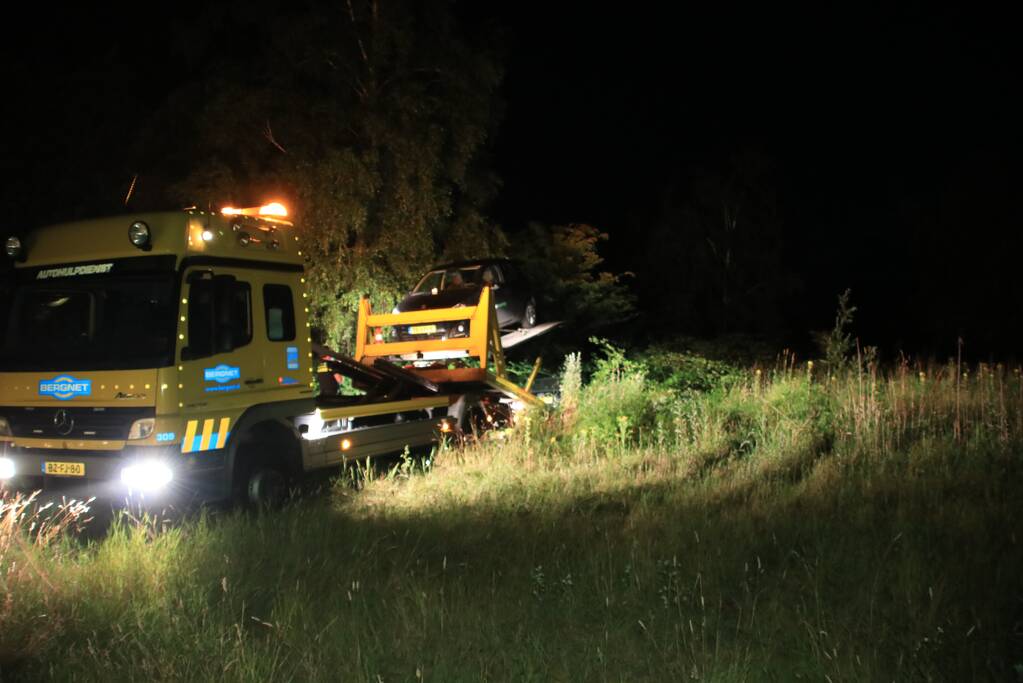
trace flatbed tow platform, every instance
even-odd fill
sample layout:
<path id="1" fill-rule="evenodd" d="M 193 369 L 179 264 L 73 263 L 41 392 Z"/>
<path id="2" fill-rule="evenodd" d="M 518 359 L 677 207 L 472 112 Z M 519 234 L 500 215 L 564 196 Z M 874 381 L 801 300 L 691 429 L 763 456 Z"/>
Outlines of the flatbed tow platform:
<path id="1" fill-rule="evenodd" d="M 505 340 L 512 346 L 550 331 L 560 323 L 554 322 L 502 335 L 497 326 L 493 298 L 489 287 L 484 287 L 477 305 L 399 313 L 373 314 L 368 299 L 363 298 L 360 303 L 354 361 L 379 368 L 382 363 L 406 363 L 399 367 L 439 388 L 442 392 L 459 394 L 472 393 L 494 394 L 527 404 L 538 405 L 543 402 L 529 391 L 538 369 L 538 364 L 525 387 L 520 387 L 508 378 L 503 350 L 509 346 Z M 430 323 L 467 322 L 467 332 L 464 336 L 406 341 L 387 341 L 384 330 Z M 451 359 L 462 367 L 448 367 L 444 359 Z"/>

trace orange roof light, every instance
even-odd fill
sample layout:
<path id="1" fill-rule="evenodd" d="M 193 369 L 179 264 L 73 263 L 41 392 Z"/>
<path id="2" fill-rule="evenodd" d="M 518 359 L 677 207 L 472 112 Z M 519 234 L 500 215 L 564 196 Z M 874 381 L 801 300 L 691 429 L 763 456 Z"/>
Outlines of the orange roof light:
<path id="1" fill-rule="evenodd" d="M 287 217 L 288 213 L 286 207 L 282 204 L 278 202 L 274 202 L 261 206 L 258 211 L 259 215 L 283 217 Z"/>
<path id="2" fill-rule="evenodd" d="M 277 202 L 272 202 L 265 205 L 257 207 L 245 208 L 225 207 L 220 210 L 223 215 L 267 216 L 284 218 L 288 216 L 287 208 L 281 203 Z"/>

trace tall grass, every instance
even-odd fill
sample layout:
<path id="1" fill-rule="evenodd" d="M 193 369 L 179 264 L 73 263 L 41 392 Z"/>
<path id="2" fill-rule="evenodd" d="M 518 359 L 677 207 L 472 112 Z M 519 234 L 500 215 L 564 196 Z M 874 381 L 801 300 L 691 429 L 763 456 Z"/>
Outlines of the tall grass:
<path id="1" fill-rule="evenodd" d="M 1023 560 L 1019 537 L 1023 387 L 1018 371 L 996 366 L 901 365 L 886 372 L 865 361 L 835 375 L 786 359 L 776 367 L 720 372 L 704 391 L 609 349 L 584 385 L 577 360 L 566 367 L 566 400 L 559 412 L 524 414 L 516 427 L 459 448 L 445 446 L 427 463 L 405 460 L 358 480 L 340 476 L 328 495 L 295 502 L 274 514 L 202 516 L 172 527 L 120 520 L 103 541 L 83 544 L 32 529 L 27 515 L 3 516 L 0 556 L 5 603 L 0 630 L 0 673 L 5 679 L 377 680 L 1014 680 L 1023 666 Z"/>

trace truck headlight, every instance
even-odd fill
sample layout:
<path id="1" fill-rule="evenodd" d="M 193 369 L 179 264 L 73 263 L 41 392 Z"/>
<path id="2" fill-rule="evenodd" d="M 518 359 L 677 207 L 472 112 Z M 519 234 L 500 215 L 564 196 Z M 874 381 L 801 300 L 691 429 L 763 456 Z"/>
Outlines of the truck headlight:
<path id="1" fill-rule="evenodd" d="M 159 461 L 143 461 L 124 467 L 121 471 L 121 482 L 132 491 L 150 492 L 159 490 L 167 486 L 173 478 L 173 473 L 170 467 Z"/>
<path id="2" fill-rule="evenodd" d="M 128 440 L 138 440 L 145 439 L 152 435 L 155 429 L 155 418 L 143 418 L 133 422 L 130 428 L 128 436 Z"/>
<path id="3" fill-rule="evenodd" d="M 15 473 L 15 466 L 13 460 L 6 458 L 0 458 L 0 480 L 5 480 L 14 477 Z"/>
<path id="4" fill-rule="evenodd" d="M 0 416 L 0 436 L 13 436 L 10 427 L 9 423 L 6 418 Z"/>

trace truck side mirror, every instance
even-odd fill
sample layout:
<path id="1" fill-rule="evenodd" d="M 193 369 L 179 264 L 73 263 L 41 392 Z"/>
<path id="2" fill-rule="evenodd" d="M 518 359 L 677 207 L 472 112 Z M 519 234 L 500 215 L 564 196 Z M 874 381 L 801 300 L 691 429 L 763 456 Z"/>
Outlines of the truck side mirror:
<path id="1" fill-rule="evenodd" d="M 236 297 L 236 277 L 229 275 L 216 275 L 213 279 L 213 290 L 215 321 L 214 326 L 214 353 L 224 353 L 232 351 L 236 346 L 235 331 L 238 327 L 239 321 L 238 309 Z"/>
<path id="2" fill-rule="evenodd" d="M 213 289 L 213 282 L 209 273 L 194 272 L 189 275 L 187 281 L 189 285 L 188 306 L 188 346 L 181 350 L 181 360 L 192 360 L 212 355 L 214 346 L 213 325 L 213 306 L 214 302 Z"/>

